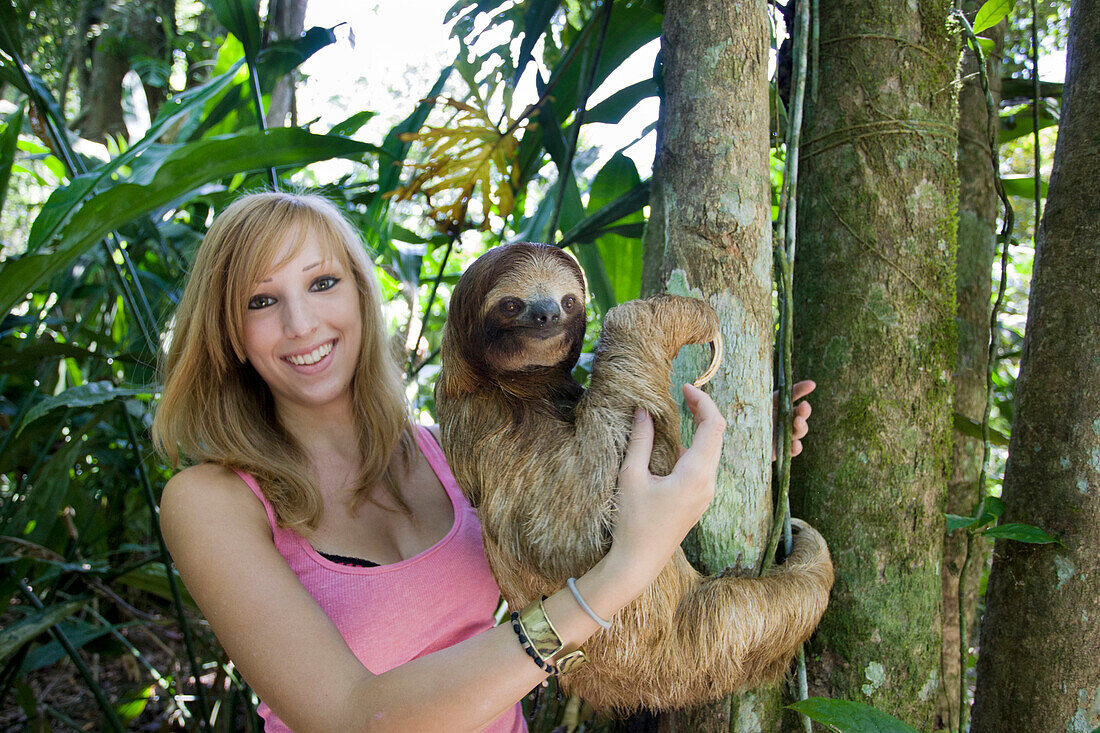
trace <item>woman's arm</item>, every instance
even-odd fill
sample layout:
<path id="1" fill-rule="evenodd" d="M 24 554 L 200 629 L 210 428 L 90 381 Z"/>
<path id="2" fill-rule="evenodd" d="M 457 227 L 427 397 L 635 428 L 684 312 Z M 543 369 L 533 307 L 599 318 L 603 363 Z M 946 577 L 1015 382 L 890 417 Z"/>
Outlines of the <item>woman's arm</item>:
<path id="1" fill-rule="evenodd" d="M 377 676 L 362 667 L 335 627 L 298 580 L 274 546 L 263 507 L 233 472 L 208 464 L 184 470 L 166 485 L 161 504 L 161 528 L 183 579 L 222 644 L 247 681 L 284 722 L 296 731 L 415 730 L 475 730 L 485 725 L 513 705 L 547 676 L 525 653 L 510 625 L 503 625 Z M 576 582 L 583 597 L 597 613 L 607 619 L 641 593 L 659 572 L 713 496 L 715 472 L 725 423 L 711 399 L 695 388 L 685 387 L 685 394 L 699 424 L 694 443 L 668 477 L 651 477 L 646 466 L 653 437 L 653 422 L 644 414 L 637 419 L 620 476 L 620 498 L 612 548 L 606 556 Z M 582 644 L 598 627 L 565 589 L 546 599 L 545 609 L 569 651 Z"/>

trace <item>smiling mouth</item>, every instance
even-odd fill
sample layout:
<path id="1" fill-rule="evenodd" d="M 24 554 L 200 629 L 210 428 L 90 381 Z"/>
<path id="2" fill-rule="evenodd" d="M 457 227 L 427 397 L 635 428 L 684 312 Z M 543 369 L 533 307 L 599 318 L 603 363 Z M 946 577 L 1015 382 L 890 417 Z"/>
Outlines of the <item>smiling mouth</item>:
<path id="1" fill-rule="evenodd" d="M 285 356 L 283 359 L 296 366 L 310 366 L 319 362 L 331 352 L 336 344 L 335 339 L 319 346 L 312 351 L 305 354 Z"/>

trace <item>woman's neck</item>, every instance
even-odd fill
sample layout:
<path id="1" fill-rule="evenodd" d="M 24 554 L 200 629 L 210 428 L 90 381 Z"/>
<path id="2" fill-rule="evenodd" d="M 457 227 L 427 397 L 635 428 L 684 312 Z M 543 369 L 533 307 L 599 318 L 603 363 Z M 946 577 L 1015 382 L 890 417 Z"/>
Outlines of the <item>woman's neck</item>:
<path id="1" fill-rule="evenodd" d="M 294 404 L 276 403 L 276 411 L 279 421 L 315 464 L 323 460 L 331 460 L 335 455 L 349 462 L 358 463 L 358 443 L 353 437 L 356 433 L 354 416 L 350 399 L 321 407 L 306 407 Z"/>

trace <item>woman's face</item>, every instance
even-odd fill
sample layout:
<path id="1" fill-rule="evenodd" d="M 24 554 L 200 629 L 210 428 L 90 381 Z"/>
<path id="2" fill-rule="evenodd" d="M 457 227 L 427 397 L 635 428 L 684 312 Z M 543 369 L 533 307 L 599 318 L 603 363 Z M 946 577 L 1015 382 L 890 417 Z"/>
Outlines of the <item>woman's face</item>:
<path id="1" fill-rule="evenodd" d="M 268 385 L 280 410 L 300 408 L 324 408 L 350 399 L 350 385 L 358 361 L 362 334 L 360 298 L 352 273 L 326 251 L 313 236 L 309 236 L 296 253 L 275 269 L 263 275 L 250 292 L 244 323 L 243 342 L 247 359 Z M 292 230 L 277 262 L 284 258 L 297 238 Z"/>

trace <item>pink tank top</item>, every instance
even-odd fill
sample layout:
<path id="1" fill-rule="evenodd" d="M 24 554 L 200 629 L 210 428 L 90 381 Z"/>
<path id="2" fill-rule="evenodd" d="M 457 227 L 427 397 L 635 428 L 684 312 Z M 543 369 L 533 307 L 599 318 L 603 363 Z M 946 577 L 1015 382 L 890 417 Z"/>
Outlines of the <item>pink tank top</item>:
<path id="1" fill-rule="evenodd" d="M 380 674 L 409 661 L 453 645 L 494 626 L 494 615 L 500 595 L 484 555 L 478 516 L 459 489 L 439 446 L 425 427 L 417 427 L 418 446 L 445 489 L 453 505 L 454 525 L 444 538 L 420 554 L 397 563 L 371 567 L 343 565 L 323 557 L 297 532 L 276 526 L 274 511 L 250 474 L 238 473 L 264 505 L 273 534 L 274 544 L 309 593 L 331 619 L 356 657 L 371 673 Z M 483 729 L 495 733 L 519 733 L 526 730 L 519 703 Z M 265 722 L 265 733 L 282 733 L 291 730 L 262 702 L 258 711 Z"/>

